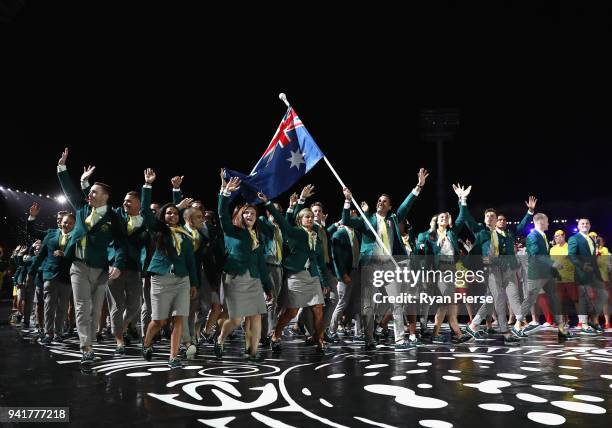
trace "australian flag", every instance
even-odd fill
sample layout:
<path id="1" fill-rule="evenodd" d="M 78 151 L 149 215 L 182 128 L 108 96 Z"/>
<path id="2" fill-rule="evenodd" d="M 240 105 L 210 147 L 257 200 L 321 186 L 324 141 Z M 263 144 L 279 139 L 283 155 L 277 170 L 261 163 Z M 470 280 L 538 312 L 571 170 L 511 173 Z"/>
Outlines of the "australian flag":
<path id="1" fill-rule="evenodd" d="M 225 180 L 236 176 L 242 179 L 240 190 L 246 201 L 250 203 L 262 202 L 257 198 L 257 192 L 263 192 L 268 198 L 273 199 L 287 190 L 292 186 L 303 176 L 314 167 L 317 162 L 325 157 L 293 109 L 289 107 L 278 128 L 267 148 L 249 175 L 226 169 Z"/>

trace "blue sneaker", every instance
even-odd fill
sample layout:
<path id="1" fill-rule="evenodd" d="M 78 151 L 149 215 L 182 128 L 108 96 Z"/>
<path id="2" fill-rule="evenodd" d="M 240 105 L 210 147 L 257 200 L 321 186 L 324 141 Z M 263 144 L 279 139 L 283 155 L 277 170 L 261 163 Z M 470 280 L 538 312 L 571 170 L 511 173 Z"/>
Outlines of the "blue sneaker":
<path id="1" fill-rule="evenodd" d="M 175 369 L 180 368 L 182 367 L 182 363 L 180 358 L 176 357 L 171 359 L 168 361 L 168 367 L 172 368 L 170 369 Z"/>
<path id="2" fill-rule="evenodd" d="M 152 359 L 153 352 L 153 348 L 152 346 L 146 347 L 143 344 L 142 348 L 142 352 L 141 350 L 143 356 L 146 361 L 151 361 Z"/>
<path id="3" fill-rule="evenodd" d="M 224 347 L 223 349 L 223 344 L 221 344 L 217 341 L 215 341 L 214 346 L 214 353 L 217 359 L 221 359 L 223 355 Z"/>
<path id="4" fill-rule="evenodd" d="M 512 335 L 518 339 L 523 339 L 523 340 L 528 338 L 525 334 L 522 329 L 517 329 L 515 328 L 517 327 L 513 326 L 510 331 L 511 331 Z"/>
<path id="5" fill-rule="evenodd" d="M 595 330 L 598 334 L 602 334 L 604 333 L 604 329 L 598 324 L 596 324 L 589 322 L 588 325 Z"/>
<path id="6" fill-rule="evenodd" d="M 81 360 L 81 365 L 88 366 L 94 363 L 95 360 L 95 356 L 93 351 L 88 351 L 90 352 L 83 352 L 83 354 Z"/>
<path id="7" fill-rule="evenodd" d="M 596 336 L 599 334 L 594 328 L 589 325 L 589 326 L 585 328 L 584 326 L 581 328 L 579 334 L 585 336 Z"/>
<path id="8" fill-rule="evenodd" d="M 395 351 L 404 351 L 413 349 L 417 346 L 411 342 L 407 340 L 403 341 L 405 342 L 400 343 L 396 343 L 394 346 Z"/>
<path id="9" fill-rule="evenodd" d="M 466 327 L 465 331 L 468 335 L 472 336 L 475 340 L 485 340 L 485 338 L 483 334 L 478 330 L 473 330 L 468 324 Z"/>
<path id="10" fill-rule="evenodd" d="M 527 336 L 528 336 L 540 330 L 543 327 L 539 324 L 529 324 L 524 328 L 522 330 L 523 334 Z"/>
<path id="11" fill-rule="evenodd" d="M 432 335 L 432 340 L 431 338 L 432 343 L 437 344 L 446 344 L 446 342 L 445 337 L 439 334 L 437 335 Z"/>
<path id="12" fill-rule="evenodd" d="M 578 335 L 577 335 L 573 333 L 567 328 L 563 330 L 564 329 L 559 328 L 558 333 L 558 338 L 560 341 L 571 340 L 575 340 L 579 339 Z"/>

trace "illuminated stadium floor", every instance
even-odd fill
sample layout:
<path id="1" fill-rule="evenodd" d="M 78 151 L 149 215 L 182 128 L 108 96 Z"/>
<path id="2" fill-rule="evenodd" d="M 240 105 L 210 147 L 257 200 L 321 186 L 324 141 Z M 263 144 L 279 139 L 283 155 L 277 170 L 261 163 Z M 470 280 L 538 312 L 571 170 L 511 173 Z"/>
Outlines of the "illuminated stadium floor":
<path id="1" fill-rule="evenodd" d="M 320 357 L 300 339 L 285 339 L 282 355 L 274 357 L 269 350 L 264 355 L 268 358 L 261 364 L 245 363 L 241 353 L 243 341 L 239 336 L 226 345 L 226 356 L 220 362 L 214 358 L 210 344 L 195 359 L 185 362 L 182 369 L 170 370 L 166 365 L 169 342 L 163 341 L 150 363 L 141 359 L 138 345 L 129 346 L 126 357 L 114 357 L 111 339 L 93 346 L 99 359 L 89 374 L 81 373 L 77 338 L 46 347 L 33 342 L 29 334 L 8 326 L 1 326 L 0 340 L 3 353 L 0 375 L 2 406 L 69 406 L 71 424 L 82 426 L 129 426 L 291 427 L 391 427 L 420 426 L 431 427 L 534 426 L 555 425 L 597 427 L 610 426 L 612 403 L 612 334 L 558 344 L 555 331 L 540 332 L 518 347 L 504 347 L 499 340 L 455 346 L 428 345 L 400 353 L 383 344 L 376 352 L 365 352 L 359 343 L 348 342 L 332 346 L 336 354 Z"/>

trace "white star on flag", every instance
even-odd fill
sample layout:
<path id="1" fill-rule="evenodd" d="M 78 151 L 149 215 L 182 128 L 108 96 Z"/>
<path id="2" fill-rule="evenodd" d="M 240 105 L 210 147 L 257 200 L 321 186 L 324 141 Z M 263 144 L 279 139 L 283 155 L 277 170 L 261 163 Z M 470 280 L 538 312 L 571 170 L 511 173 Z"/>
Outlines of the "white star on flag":
<path id="1" fill-rule="evenodd" d="M 290 168 L 295 166 L 298 171 L 301 163 L 305 164 L 304 157 L 304 156 L 299 150 L 293 151 L 291 151 L 291 157 L 287 159 L 285 159 L 291 163 Z"/>

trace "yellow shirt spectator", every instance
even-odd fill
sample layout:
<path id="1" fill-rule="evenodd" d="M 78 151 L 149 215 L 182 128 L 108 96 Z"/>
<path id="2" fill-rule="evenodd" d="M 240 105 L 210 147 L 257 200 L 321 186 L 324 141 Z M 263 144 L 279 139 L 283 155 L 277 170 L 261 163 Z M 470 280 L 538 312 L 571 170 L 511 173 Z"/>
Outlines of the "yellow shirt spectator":
<path id="1" fill-rule="evenodd" d="M 610 253 L 607 247 L 598 247 L 599 254 L 598 259 L 598 266 L 600 270 L 602 278 L 604 282 L 609 282 L 609 271 L 611 263 L 612 263 Z"/>
<path id="2" fill-rule="evenodd" d="M 575 269 L 568 256 L 568 244 L 564 243 L 563 245 L 554 245 L 550 250 L 550 255 L 554 262 L 561 265 L 558 269 L 562 280 L 557 280 L 557 282 L 568 283 L 574 283 L 574 277 Z"/>

